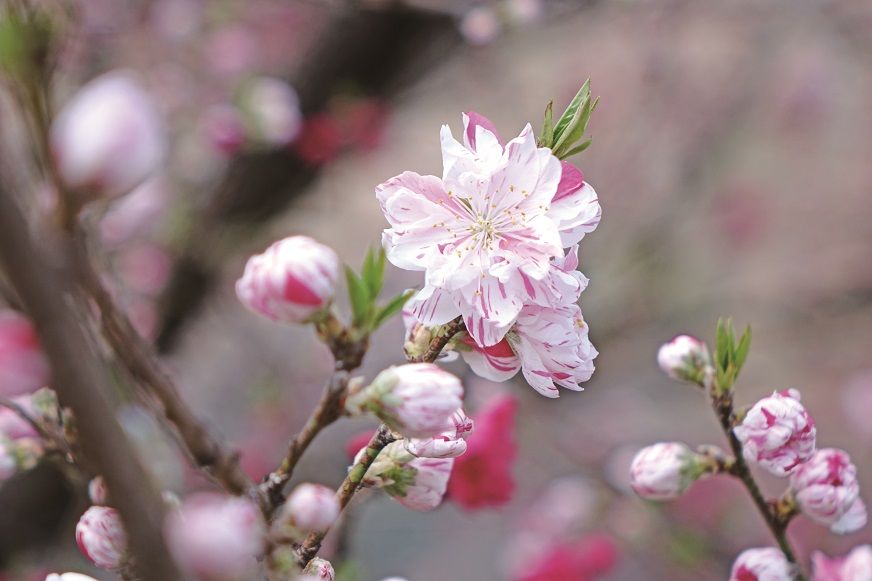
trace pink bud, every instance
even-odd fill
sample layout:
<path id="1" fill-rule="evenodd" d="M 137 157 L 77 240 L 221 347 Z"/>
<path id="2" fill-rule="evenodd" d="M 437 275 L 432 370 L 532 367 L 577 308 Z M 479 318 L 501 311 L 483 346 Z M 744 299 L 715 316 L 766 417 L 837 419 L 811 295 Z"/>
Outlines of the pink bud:
<path id="1" fill-rule="evenodd" d="M 121 521 L 119 513 L 113 508 L 100 506 L 91 506 L 82 516 L 79 520 L 76 527 L 76 541 L 81 552 L 97 566 L 106 569 L 115 569 L 122 565 L 126 553 L 127 539 Z"/>
<path id="2" fill-rule="evenodd" d="M 314 581 L 334 581 L 335 577 L 334 568 L 330 562 L 322 558 L 314 557 L 307 565 L 303 571 L 306 581 L 310 578 Z"/>
<path id="3" fill-rule="evenodd" d="M 33 391 L 45 385 L 49 378 L 49 366 L 41 351 L 35 330 L 27 319 L 14 310 L 0 310 L 0 395 L 10 397 Z"/>
<path id="4" fill-rule="evenodd" d="M 846 512 L 835 522 L 830 527 L 830 531 L 836 534 L 850 534 L 864 528 L 868 519 L 867 508 L 864 501 L 858 497 L 850 506 Z"/>
<path id="5" fill-rule="evenodd" d="M 162 162 L 166 152 L 166 143 L 161 116 L 151 98 L 135 77 L 127 71 L 113 71 L 95 79 L 79 90 L 60 112 L 51 130 L 51 144 L 58 172 L 67 187 L 85 194 L 115 196 L 128 192 L 156 171 Z"/>
<path id="6" fill-rule="evenodd" d="M 425 512 L 433 510 L 440 505 L 444 496 L 454 463 L 454 458 L 441 459 L 437 458 L 415 458 L 407 464 L 416 471 L 414 481 L 405 489 L 405 495 L 395 495 L 394 498 L 403 505 L 411 509 Z"/>
<path id="7" fill-rule="evenodd" d="M 848 554 L 840 557 L 830 558 L 820 552 L 812 553 L 813 577 L 814 581 L 872 581 L 872 544 L 855 547 Z"/>
<path id="8" fill-rule="evenodd" d="M 792 581 L 794 577 L 794 569 L 779 549 L 771 548 L 758 548 L 746 550 L 740 554 L 734 563 L 731 572 L 730 581 Z"/>
<path id="9" fill-rule="evenodd" d="M 274 243 L 261 254 L 252 256 L 246 264 L 243 276 L 236 282 L 236 292 L 239 299 L 246 307 L 275 321 L 289 323 L 300 323 L 308 321 L 328 306 L 333 297 L 340 267 L 339 259 L 333 250 L 305 236 L 293 236 Z"/>
<path id="10" fill-rule="evenodd" d="M 709 363 L 709 356 L 705 343 L 694 337 L 687 335 L 679 335 L 660 347 L 657 356 L 659 366 L 670 378 L 681 380 L 691 380 Z"/>
<path id="11" fill-rule="evenodd" d="M 370 411 L 391 427 L 409 437 L 426 438 L 438 435 L 445 430 L 452 416 L 462 404 L 463 386 L 457 377 L 430 363 L 414 363 L 389 368 L 381 372 L 370 385 L 347 398 L 346 407 L 352 414 Z"/>
<path id="12" fill-rule="evenodd" d="M 165 533 L 170 550 L 179 565 L 198 579 L 206 581 L 234 579 L 249 579 L 257 564 L 256 559 L 263 553 L 265 526 L 259 509 L 252 501 L 239 497 L 232 497 L 214 493 L 198 493 L 187 498 L 180 509 L 166 517 Z"/>
<path id="13" fill-rule="evenodd" d="M 305 483 L 296 487 L 284 505 L 282 518 L 286 518 L 292 527 L 305 532 L 322 532 L 327 530 L 337 519 L 341 510 L 333 490 L 322 485 Z"/>
<path id="14" fill-rule="evenodd" d="M 473 421 L 467 417 L 462 409 L 458 409 L 449 420 L 447 429 L 440 434 L 429 438 L 412 438 L 405 440 L 406 450 L 417 457 L 440 458 L 453 458 L 463 455 L 467 448 L 466 437 L 473 429 Z"/>
<path id="15" fill-rule="evenodd" d="M 72 572 L 69 572 L 61 574 L 54 573 L 50 574 L 46 577 L 45 581 L 97 581 L 97 580 L 89 576 L 83 574 Z"/>
<path id="16" fill-rule="evenodd" d="M 95 505 L 108 505 L 108 490 L 102 476 L 97 476 L 89 482 L 88 491 L 91 502 Z"/>
<path id="17" fill-rule="evenodd" d="M 245 113 L 245 119 L 250 125 L 251 136 L 269 146 L 284 146 L 293 141 L 301 129 L 302 121 L 298 96 L 290 85 L 281 79 L 269 77 L 260 77 L 251 81 L 245 88 L 240 105 Z"/>
<path id="18" fill-rule="evenodd" d="M 747 413 L 741 424 L 734 428 L 734 433 L 743 446 L 743 455 L 747 460 L 758 464 L 776 476 L 785 477 L 811 457 L 815 449 L 816 430 L 813 421 L 800 402 L 800 393 L 796 390 L 789 390 L 782 393 L 777 392 L 757 402 Z"/>
<path id="19" fill-rule="evenodd" d="M 835 523 L 848 512 L 859 496 L 859 486 L 856 476 L 856 469 L 846 452 L 836 449 L 820 449 L 808 461 L 797 468 L 791 476 L 790 487 L 801 511 L 815 521 L 829 526 Z"/>
<path id="20" fill-rule="evenodd" d="M 660 443 L 644 448 L 638 452 L 632 461 L 630 471 L 632 488 L 640 497 L 651 500 L 670 500 L 679 497 L 697 477 L 697 464 L 694 453 L 683 443 L 675 442 Z"/>

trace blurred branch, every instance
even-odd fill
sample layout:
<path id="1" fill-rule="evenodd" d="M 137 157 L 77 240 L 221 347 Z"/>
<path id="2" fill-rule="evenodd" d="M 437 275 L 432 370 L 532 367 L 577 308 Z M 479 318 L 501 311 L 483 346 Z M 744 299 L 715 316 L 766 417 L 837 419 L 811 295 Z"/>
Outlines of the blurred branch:
<path id="1" fill-rule="evenodd" d="M 162 534 L 164 504 L 115 416 L 105 371 L 96 363 L 101 360 L 94 351 L 83 322 L 74 313 L 87 311 L 69 271 L 71 241 L 62 236 L 56 238 L 41 232 L 39 246 L 31 235 L 21 210 L 0 182 L 0 263 L 34 323 L 41 343 L 52 368 L 53 384 L 62 402 L 71 408 L 77 419 L 78 432 L 85 453 L 106 480 L 123 520 L 140 579 L 162 581 L 182 579 L 167 550 Z"/>
<path id="2" fill-rule="evenodd" d="M 348 10 L 334 16 L 292 81 L 299 95 L 303 113 L 307 116 L 322 110 L 341 86 L 352 86 L 369 97 L 388 98 L 417 79 L 435 63 L 441 61 L 452 46 L 459 46 L 454 20 L 449 15 L 428 13 L 393 6 L 376 10 Z M 160 302 L 161 320 L 157 342 L 160 351 L 170 351 L 188 319 L 195 314 L 212 287 L 222 258 L 231 250 L 221 246 L 219 238 L 231 226 L 253 229 L 281 212 L 316 179 L 322 168 L 307 163 L 290 149 L 266 152 L 246 153 L 235 159 L 184 243 L 167 288 Z"/>

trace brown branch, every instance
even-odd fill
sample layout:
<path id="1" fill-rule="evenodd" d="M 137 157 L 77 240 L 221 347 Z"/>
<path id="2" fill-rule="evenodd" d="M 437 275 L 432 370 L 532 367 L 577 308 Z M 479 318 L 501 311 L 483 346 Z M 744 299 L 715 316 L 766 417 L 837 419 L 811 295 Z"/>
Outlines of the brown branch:
<path id="1" fill-rule="evenodd" d="M 711 393 L 712 405 L 727 439 L 734 457 L 730 467 L 730 473 L 741 481 L 749 493 L 756 507 L 766 523 L 788 561 L 799 570 L 798 562 L 786 534 L 786 529 L 792 515 L 782 516 L 772 503 L 765 499 L 744 458 L 742 444 L 735 435 L 733 429 L 735 422 L 733 395 L 731 391 L 718 395 L 713 389 Z M 799 572 L 798 579 L 802 581 L 803 575 Z"/>
<path id="2" fill-rule="evenodd" d="M 418 356 L 407 357 L 408 362 L 412 363 L 429 362 L 434 362 L 438 358 L 442 351 L 454 336 L 465 329 L 463 318 L 459 316 L 442 327 L 437 334 L 437 336 L 432 339 L 428 348 L 425 352 Z"/>
<path id="3" fill-rule="evenodd" d="M 63 237 L 53 238 L 49 232 L 40 233 L 40 247 L 31 235 L 21 210 L 0 184 L 0 263 L 31 318 L 52 369 L 53 384 L 62 402 L 71 408 L 77 419 L 78 432 L 85 454 L 104 477 L 116 503 L 129 538 L 130 547 L 141 579 L 156 581 L 182 579 L 167 550 L 161 531 L 165 506 L 115 416 L 108 379 L 83 324 L 76 316 L 84 307 L 76 285 L 67 268 L 71 259 L 69 253 L 71 241 Z"/>
<path id="4" fill-rule="evenodd" d="M 94 269 L 88 251 L 86 237 L 80 227 L 75 227 L 72 235 L 74 270 L 77 280 L 97 306 L 104 335 L 123 364 L 146 391 L 156 397 L 166 418 L 177 430 L 191 457 L 228 491 L 234 494 L 246 494 L 257 490 L 250 479 L 241 469 L 237 452 L 228 449 L 209 432 L 181 397 L 173 381 L 162 367 L 150 345 L 139 335 L 126 315 L 117 306 Z"/>

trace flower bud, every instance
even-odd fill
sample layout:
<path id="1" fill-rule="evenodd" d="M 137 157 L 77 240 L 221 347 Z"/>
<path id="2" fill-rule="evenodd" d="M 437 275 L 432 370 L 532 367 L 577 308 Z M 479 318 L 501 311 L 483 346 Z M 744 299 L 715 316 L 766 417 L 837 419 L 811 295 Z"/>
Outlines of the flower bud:
<path id="1" fill-rule="evenodd" d="M 794 577 L 794 569 L 785 556 L 780 550 L 772 547 L 747 549 L 739 555 L 733 565 L 729 581 L 792 581 Z"/>
<path id="2" fill-rule="evenodd" d="M 108 490 L 102 476 L 96 476 L 89 482 L 88 489 L 89 497 L 93 505 L 102 505 L 104 506 L 108 504 Z"/>
<path id="3" fill-rule="evenodd" d="M 243 276 L 236 282 L 236 292 L 239 299 L 248 309 L 278 322 L 301 323 L 309 321 L 329 306 L 333 296 L 340 269 L 339 259 L 333 250 L 306 236 L 292 236 L 274 243 L 261 254 L 252 256 L 246 264 Z"/>
<path id="4" fill-rule="evenodd" d="M 370 385 L 347 398 L 346 407 L 350 413 L 372 412 L 390 427 L 410 437 L 427 438 L 438 435 L 445 430 L 451 417 L 462 405 L 463 386 L 457 377 L 430 363 L 413 363 L 389 368 L 381 372 Z"/>
<path id="5" fill-rule="evenodd" d="M 812 553 L 813 577 L 814 581 L 872 581 L 872 545 L 855 546 L 848 554 L 841 557 L 831 558 L 820 552 Z"/>
<path id="6" fill-rule="evenodd" d="M 305 483 L 296 487 L 285 503 L 279 519 L 293 528 L 303 532 L 322 532 L 327 530 L 337 519 L 341 510 L 334 491 L 322 485 Z"/>
<path id="7" fill-rule="evenodd" d="M 91 506 L 80 518 L 76 527 L 76 541 L 81 552 L 98 567 L 111 570 L 121 566 L 126 555 L 127 539 L 119 514 L 115 509 L 109 507 Z"/>
<path id="8" fill-rule="evenodd" d="M 97 581 L 97 580 L 89 576 L 83 574 L 72 572 L 69 572 L 61 574 L 54 573 L 50 574 L 46 577 L 45 581 Z"/>
<path id="9" fill-rule="evenodd" d="M 405 440 L 406 450 L 414 456 L 432 458 L 454 458 L 463 455 L 467 448 L 466 437 L 473 429 L 473 421 L 466 415 L 462 409 L 458 409 L 449 420 L 447 430 L 435 436 L 428 438 L 412 438 Z"/>
<path id="10" fill-rule="evenodd" d="M 747 413 L 739 426 L 734 427 L 735 434 L 743 446 L 743 455 L 750 462 L 758 464 L 776 476 L 786 477 L 800 465 L 811 457 L 815 449 L 816 430 L 813 421 L 800 402 L 800 393 L 792 389 L 784 392 L 777 392 L 757 402 Z"/>
<path id="11" fill-rule="evenodd" d="M 798 467 L 791 476 L 790 488 L 800 510 L 814 521 L 829 526 L 834 524 L 848 512 L 859 497 L 859 486 L 856 476 L 857 471 L 846 452 L 836 449 L 820 449 L 808 461 Z"/>
<path id="12" fill-rule="evenodd" d="M 186 499 L 181 508 L 168 516 L 165 525 L 165 533 L 170 550 L 177 563 L 192 576 L 205 581 L 245 580 L 254 578 L 252 573 L 257 567 L 256 559 L 261 555 L 264 545 L 265 526 L 258 507 L 248 499 L 212 493 L 197 493 Z"/>
<path id="13" fill-rule="evenodd" d="M 644 448 L 638 452 L 632 461 L 630 471 L 632 488 L 640 497 L 651 500 L 670 500 L 678 497 L 703 473 L 704 469 L 698 459 L 697 455 L 681 442 L 663 442 Z"/>
<path id="14" fill-rule="evenodd" d="M 47 383 L 49 378 L 49 366 L 41 351 L 35 331 L 29 320 L 12 310 L 0 310 L 0 396 L 10 397 L 30 392 L 41 387 Z"/>
<path id="15" fill-rule="evenodd" d="M 307 565 L 303 571 L 304 575 L 307 577 L 306 581 L 310 578 L 314 581 L 334 581 L 335 577 L 335 573 L 332 565 L 329 561 L 315 556 Z"/>
<path id="16" fill-rule="evenodd" d="M 835 522 L 830 527 L 830 531 L 836 534 L 844 535 L 853 533 L 863 528 L 867 523 L 868 517 L 867 508 L 864 501 L 858 497 L 850 506 L 846 512 Z"/>
<path id="17" fill-rule="evenodd" d="M 414 510 L 427 511 L 435 509 L 443 499 L 454 462 L 453 458 L 440 459 L 434 458 L 416 458 L 406 451 L 402 442 L 398 441 L 390 444 L 383 449 L 366 473 L 363 480 L 364 484 L 381 488 L 403 505 Z"/>
<path id="18" fill-rule="evenodd" d="M 166 154 L 166 142 L 162 120 L 157 108 L 149 95 L 132 74 L 122 71 L 113 71 L 95 79 L 80 89 L 58 114 L 51 131 L 51 146 L 58 173 L 68 188 L 86 195 L 99 194 L 112 197 L 128 192 L 157 170 Z"/>
<path id="19" fill-rule="evenodd" d="M 674 379 L 698 382 L 702 379 L 706 367 L 710 362 L 708 351 L 705 343 L 694 337 L 687 335 L 679 335 L 660 347 L 657 356 L 659 366 L 668 376 Z"/>

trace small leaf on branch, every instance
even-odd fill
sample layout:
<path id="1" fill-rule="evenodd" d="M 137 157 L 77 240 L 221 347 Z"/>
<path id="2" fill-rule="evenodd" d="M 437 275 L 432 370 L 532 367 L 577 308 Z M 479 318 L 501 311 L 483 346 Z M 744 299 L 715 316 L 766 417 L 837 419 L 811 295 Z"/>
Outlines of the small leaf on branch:
<path id="1" fill-rule="evenodd" d="M 346 266 L 345 271 L 346 278 L 353 317 L 353 324 L 358 327 L 365 322 L 368 316 L 372 303 L 368 287 L 364 282 L 350 267 Z"/>
<path id="2" fill-rule="evenodd" d="M 405 304 L 414 293 L 416 291 L 410 290 L 406 290 L 393 298 L 380 309 L 373 324 L 373 330 L 379 327 L 396 313 L 400 312 Z"/>
<path id="3" fill-rule="evenodd" d="M 539 145 L 542 147 L 552 148 L 554 136 L 553 113 L 553 101 L 550 101 L 546 107 L 542 131 L 539 141 Z"/>

